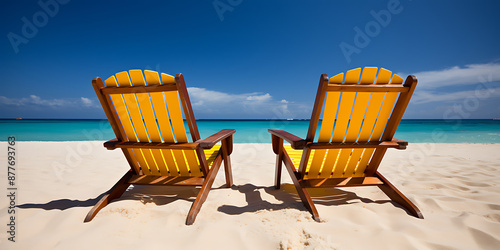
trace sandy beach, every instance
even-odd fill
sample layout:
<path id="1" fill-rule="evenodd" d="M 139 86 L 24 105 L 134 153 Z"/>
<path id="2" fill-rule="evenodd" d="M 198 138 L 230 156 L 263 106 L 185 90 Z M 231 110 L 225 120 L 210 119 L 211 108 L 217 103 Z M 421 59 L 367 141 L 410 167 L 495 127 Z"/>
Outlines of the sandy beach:
<path id="1" fill-rule="evenodd" d="M 425 220 L 409 216 L 405 210 L 391 202 L 377 187 L 334 189 L 309 189 L 322 219 L 321 223 L 316 223 L 300 201 L 286 171 L 280 191 L 273 188 L 275 157 L 269 144 L 235 144 L 232 158 L 234 185 L 231 189 L 223 187 L 225 182 L 223 171 L 219 172 L 212 189 L 193 226 L 185 226 L 186 216 L 199 188 L 189 187 L 165 187 L 133 186 L 119 199 L 108 205 L 89 223 L 83 223 L 83 218 L 100 197 L 130 168 L 120 150 L 107 151 L 100 142 L 82 142 L 17 142 L 16 197 L 16 243 L 9 242 L 5 224 L 9 223 L 6 169 L 0 172 L 3 193 L 0 206 L 0 221 L 3 226 L 0 235 L 0 249 L 233 249 L 497 249 L 500 245 L 500 144 L 410 144 L 407 150 L 389 150 L 379 170 L 421 209 Z M 0 147 L 4 149 L 0 158 L 5 169 L 7 142 L 1 142 Z"/>

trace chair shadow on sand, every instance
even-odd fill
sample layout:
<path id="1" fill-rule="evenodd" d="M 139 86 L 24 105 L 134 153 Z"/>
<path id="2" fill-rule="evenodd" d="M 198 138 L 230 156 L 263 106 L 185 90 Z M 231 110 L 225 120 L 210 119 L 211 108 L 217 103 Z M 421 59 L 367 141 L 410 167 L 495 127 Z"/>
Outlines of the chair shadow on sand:
<path id="1" fill-rule="evenodd" d="M 125 193 L 119 198 L 113 200 L 112 203 L 124 200 L 139 200 L 144 204 L 149 203 L 153 203 L 157 205 L 165 205 L 178 200 L 185 200 L 191 202 L 195 200 L 200 188 L 189 186 L 153 186 L 137 185 L 129 187 Z M 92 207 L 108 192 L 104 192 L 95 198 L 84 200 L 77 200 L 63 199 L 55 200 L 45 203 L 27 203 L 18 205 L 17 207 L 23 209 L 29 209 L 31 208 L 49 210 L 64 210 L 76 207 Z M 212 190 L 219 189 L 225 189 L 225 184 L 220 187 L 213 187 Z"/>
<path id="2" fill-rule="evenodd" d="M 293 184 L 283 183 L 280 189 L 277 189 L 273 186 L 256 186 L 251 184 L 247 184 L 239 186 L 233 186 L 232 189 L 244 194 L 247 204 L 246 206 L 221 205 L 217 211 L 232 215 L 242 214 L 249 212 L 256 212 L 262 210 L 277 210 L 293 208 L 302 211 L 308 211 L 302 203 Z M 385 200 L 377 200 L 375 201 L 364 197 L 360 197 L 353 192 L 351 192 L 336 188 L 316 188 L 312 189 L 308 189 L 309 193 L 316 204 L 319 204 L 332 206 L 353 204 L 353 202 L 374 203 L 380 204 L 387 203 L 391 203 L 397 207 L 404 208 L 398 204 L 389 199 Z M 262 199 L 261 194 L 258 190 L 263 190 L 268 194 L 274 196 L 274 198 L 282 202 L 278 204 L 267 201 Z"/>
<path id="3" fill-rule="evenodd" d="M 217 210 L 230 215 L 234 215 L 265 210 L 279 210 L 292 208 L 302 211 L 307 211 L 297 194 L 295 188 L 292 184 L 283 183 L 280 189 L 275 189 L 274 186 L 256 186 L 252 184 L 246 184 L 238 186 L 234 185 L 230 188 L 245 195 L 246 206 L 221 205 Z M 143 204 L 152 203 L 159 206 L 168 204 L 178 200 L 182 200 L 193 202 L 199 192 L 199 188 L 188 186 L 179 186 L 175 187 L 169 186 L 149 186 L 137 185 L 128 188 L 126 192 L 119 198 L 112 201 L 112 203 L 125 200 L 140 200 Z M 403 208 L 399 204 L 395 203 L 388 199 L 374 201 L 368 198 L 360 197 L 353 192 L 343 190 L 335 188 L 319 188 L 315 189 L 309 189 L 309 193 L 316 204 L 331 205 L 348 205 L 350 201 L 355 202 L 360 201 L 364 203 L 393 203 L 394 206 Z M 84 200 L 79 200 L 63 199 L 55 200 L 45 203 L 28 203 L 17 205 L 18 208 L 25 209 L 64 210 L 77 207 L 92 207 L 108 192 L 104 192 L 95 198 Z M 263 190 L 268 194 L 272 196 L 283 203 L 276 204 L 263 199 L 259 190 Z M 218 187 L 214 187 L 211 189 L 225 189 L 225 185 Z"/>

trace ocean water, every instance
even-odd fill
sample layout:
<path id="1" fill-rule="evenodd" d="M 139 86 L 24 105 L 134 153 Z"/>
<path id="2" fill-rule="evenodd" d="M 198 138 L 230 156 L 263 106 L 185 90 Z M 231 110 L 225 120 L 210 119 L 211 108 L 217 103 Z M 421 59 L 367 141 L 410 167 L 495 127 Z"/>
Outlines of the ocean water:
<path id="1" fill-rule="evenodd" d="M 414 143 L 500 143 L 500 120 L 402 120 L 394 137 Z M 0 141 L 6 141 L 9 136 L 15 136 L 17 141 L 62 141 L 107 140 L 116 138 L 107 120 L 0 120 Z M 309 120 L 198 120 L 197 123 L 201 137 L 204 138 L 223 129 L 236 129 L 237 131 L 233 138 L 235 143 L 271 143 L 271 137 L 266 129 L 273 128 L 283 129 L 300 137 L 305 138 L 309 124 Z"/>

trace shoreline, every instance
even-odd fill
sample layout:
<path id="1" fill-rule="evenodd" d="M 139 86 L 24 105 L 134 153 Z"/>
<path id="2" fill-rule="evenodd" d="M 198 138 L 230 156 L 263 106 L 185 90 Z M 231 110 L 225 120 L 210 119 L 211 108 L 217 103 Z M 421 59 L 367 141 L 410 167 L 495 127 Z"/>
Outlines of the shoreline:
<path id="1" fill-rule="evenodd" d="M 414 143 L 500 143 L 500 121 L 492 120 L 430 120 L 403 120 L 398 127 L 395 137 Z M 79 141 L 100 140 L 104 141 L 116 137 L 107 120 L 35 120 L 31 121 L 3 120 L 0 124 L 0 141 L 6 141 L 8 137 L 13 136 L 20 141 Z M 201 120 L 197 124 L 202 139 L 210 136 L 224 128 L 229 128 L 238 130 L 233 137 L 233 141 L 237 143 L 271 143 L 271 137 L 268 132 L 268 128 L 279 128 L 303 138 L 307 133 L 309 121 L 304 120 Z"/>
<path id="2" fill-rule="evenodd" d="M 283 172 L 282 186 L 280 190 L 273 189 L 275 156 L 269 143 L 235 143 L 231 157 L 234 183 L 232 189 L 224 188 L 224 173 L 219 171 L 211 191 L 194 224 L 190 227 L 184 224 L 189 209 L 199 189 L 191 187 L 157 187 L 133 186 L 122 197 L 108 205 L 89 223 L 83 223 L 83 218 L 100 196 L 112 186 L 129 168 L 121 150 L 108 151 L 102 145 L 103 141 L 39 142 L 20 142 L 16 145 L 18 154 L 16 174 L 18 189 L 16 217 L 17 229 L 16 243 L 9 242 L 7 231 L 0 232 L 0 248 L 83 249 L 99 247 L 132 249 L 137 247 L 160 248 L 168 241 L 169 248 L 198 249 L 202 247 L 208 248 L 231 249 L 245 247 L 251 249 L 315 249 L 357 249 L 361 248 L 384 249 L 390 244 L 395 248 L 440 248 L 485 249 L 494 248 L 500 244 L 500 165 L 500 143 L 410 143 L 407 150 L 389 150 L 379 169 L 390 181 L 421 209 L 425 219 L 421 220 L 408 215 L 404 209 L 393 203 L 376 187 L 323 189 L 309 189 L 322 219 L 321 223 L 315 222 L 298 198 L 287 172 Z M 6 202 L 0 208 L 0 221 L 8 222 Z M 7 182 L 3 181 L 0 187 L 6 190 Z M 7 142 L 0 142 L 0 147 L 7 148 Z M 6 170 L 0 176 L 6 180 Z M 5 163 L 6 153 L 0 157 Z"/>

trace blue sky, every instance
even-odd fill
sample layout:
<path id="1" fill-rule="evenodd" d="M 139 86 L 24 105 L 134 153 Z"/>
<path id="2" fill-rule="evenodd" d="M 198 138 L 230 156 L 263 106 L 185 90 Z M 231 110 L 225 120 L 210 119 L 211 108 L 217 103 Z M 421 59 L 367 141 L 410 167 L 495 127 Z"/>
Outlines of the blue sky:
<path id="1" fill-rule="evenodd" d="M 500 5 L 497 1 L 329 1 L 262 1 L 252 0 L 178 1 L 113 1 L 42 0 L 38 1 L 8 1 L 0 11 L 1 27 L 0 52 L 2 56 L 0 62 L 0 118 L 105 118 L 91 85 L 91 79 L 96 76 L 106 78 L 115 73 L 131 69 L 150 69 L 170 74 L 183 73 L 187 82 L 196 118 L 309 118 L 319 78 L 323 72 L 331 76 L 353 68 L 368 66 L 384 67 L 405 77 L 414 73 L 420 81 L 417 90 L 404 118 L 410 119 L 435 118 L 500 118 L 500 17 L 497 12 Z"/>

